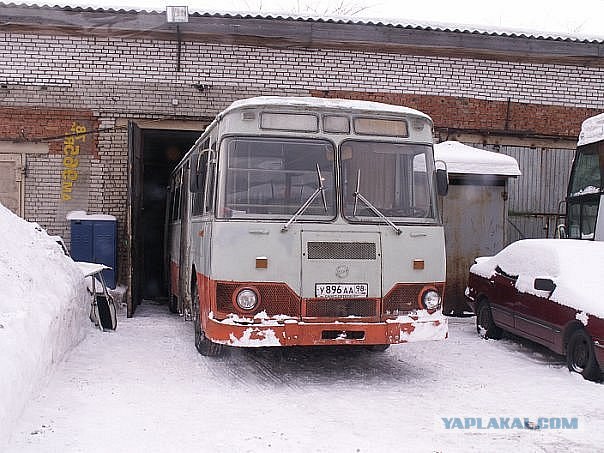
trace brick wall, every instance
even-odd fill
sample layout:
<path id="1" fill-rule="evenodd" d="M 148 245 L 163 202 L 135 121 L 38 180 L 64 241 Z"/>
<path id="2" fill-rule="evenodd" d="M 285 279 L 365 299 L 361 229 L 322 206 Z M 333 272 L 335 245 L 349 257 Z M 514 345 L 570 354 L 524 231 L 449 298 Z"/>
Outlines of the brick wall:
<path id="1" fill-rule="evenodd" d="M 424 56 L 328 49 L 290 49 L 219 44 L 184 41 L 182 51 L 181 72 L 176 72 L 176 45 L 174 41 L 114 37 L 38 35 L 0 32 L 0 135 L 0 140 L 15 140 L 23 127 L 26 138 L 60 135 L 71 118 L 88 118 L 102 130 L 95 135 L 97 158 L 93 159 L 88 211 L 114 214 L 119 222 L 120 278 L 123 282 L 129 269 L 127 227 L 127 131 L 116 127 L 118 120 L 138 118 L 198 120 L 213 116 L 234 100 L 257 95 L 319 95 L 364 98 L 409 105 L 431 114 L 437 127 L 499 130 L 506 129 L 549 135 L 575 136 L 582 118 L 604 109 L 604 69 L 596 67 L 492 61 L 442 56 Z M 66 235 L 65 224 L 57 223 L 54 217 L 61 160 L 59 144 L 51 143 L 51 155 L 29 157 L 26 184 L 26 218 L 39 222 L 53 233 Z M 194 84 L 209 84 L 209 89 L 199 91 Z"/>
<path id="2" fill-rule="evenodd" d="M 415 94 L 363 92 L 338 90 L 310 90 L 313 96 L 364 100 L 403 105 L 422 111 L 430 115 L 434 121 L 436 127 L 474 131 L 505 132 L 538 136 L 578 137 L 582 122 L 587 118 L 602 112 L 604 104 L 599 108 L 533 104 L 524 102 L 509 102 L 452 96 L 419 95 Z"/>

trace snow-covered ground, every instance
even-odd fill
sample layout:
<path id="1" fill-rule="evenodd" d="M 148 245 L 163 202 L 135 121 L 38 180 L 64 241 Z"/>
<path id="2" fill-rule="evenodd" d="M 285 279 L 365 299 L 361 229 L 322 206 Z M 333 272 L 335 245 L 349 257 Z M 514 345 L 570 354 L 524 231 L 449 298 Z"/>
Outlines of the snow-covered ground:
<path id="1" fill-rule="evenodd" d="M 143 304 L 132 319 L 121 318 L 116 332 L 99 332 L 87 319 L 89 300 L 81 271 L 39 227 L 19 219 L 0 205 L 0 451 L 5 452 L 207 452 L 287 451 L 291 452 L 456 451 L 599 451 L 604 443 L 603 385 L 590 382 L 568 372 L 563 359 L 530 342 L 510 337 L 498 342 L 477 337 L 473 318 L 451 318 L 449 340 L 397 345 L 382 353 L 355 348 L 232 349 L 229 356 L 220 359 L 201 357 L 194 348 L 192 324 L 168 313 L 164 305 Z M 577 430 L 488 429 L 479 430 L 445 429 L 443 418 L 451 422 L 456 417 L 461 420 L 498 419 L 578 418 Z"/>
<path id="2" fill-rule="evenodd" d="M 121 319 L 116 332 L 91 331 L 58 368 L 45 389 L 29 404 L 14 433 L 8 452 L 230 452 L 287 451 L 291 452 L 484 451 L 600 451 L 604 442 L 603 385 L 590 382 L 568 372 L 563 359 L 534 344 L 513 337 L 498 341 L 481 339 L 476 335 L 473 318 L 451 318 L 449 340 L 393 346 L 383 353 L 346 349 L 314 348 L 233 350 L 226 358 L 216 359 L 199 356 L 194 347 L 192 324 L 167 313 L 165 306 L 142 304 L 132 319 Z M 579 430 L 485 430 L 479 431 L 445 430 L 441 417 L 580 417 Z"/>

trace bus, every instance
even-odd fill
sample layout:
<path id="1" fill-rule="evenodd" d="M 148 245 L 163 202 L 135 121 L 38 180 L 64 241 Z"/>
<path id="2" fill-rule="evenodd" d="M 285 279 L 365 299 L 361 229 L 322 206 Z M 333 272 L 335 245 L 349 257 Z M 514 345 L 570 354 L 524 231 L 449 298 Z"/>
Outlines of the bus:
<path id="1" fill-rule="evenodd" d="M 561 236 L 575 239 L 594 240 L 604 240 L 604 134 L 604 112 L 583 122 L 572 167 L 567 193 L 566 204 L 566 215 L 565 228 Z"/>
<path id="2" fill-rule="evenodd" d="M 445 283 L 445 247 L 443 226 L 438 207 L 438 195 L 446 194 L 448 183 L 446 169 L 433 161 L 433 123 L 429 116 L 409 108 L 365 101 L 265 96 L 237 101 L 218 114 L 171 174 L 167 211 L 166 254 L 171 308 L 194 322 L 196 348 L 202 355 L 219 356 L 226 346 L 251 347 L 331 345 L 362 345 L 373 351 L 385 350 L 390 344 L 447 338 L 449 328 L 441 310 Z"/>

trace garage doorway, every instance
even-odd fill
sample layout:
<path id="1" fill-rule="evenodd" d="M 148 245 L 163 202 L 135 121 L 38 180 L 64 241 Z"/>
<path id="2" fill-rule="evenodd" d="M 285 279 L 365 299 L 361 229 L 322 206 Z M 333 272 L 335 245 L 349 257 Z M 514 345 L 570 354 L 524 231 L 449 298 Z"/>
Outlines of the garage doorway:
<path id="1" fill-rule="evenodd" d="M 158 302 L 167 302 L 167 284 L 164 254 L 164 234 L 167 188 L 169 184 L 169 175 L 184 155 L 200 136 L 201 131 L 181 130 L 143 129 L 130 125 L 130 155 L 131 173 L 130 188 L 131 210 L 131 239 L 132 243 L 131 252 L 132 271 L 131 280 L 131 303 L 128 307 L 128 316 L 132 316 L 138 304 L 145 300 L 152 300 Z"/>

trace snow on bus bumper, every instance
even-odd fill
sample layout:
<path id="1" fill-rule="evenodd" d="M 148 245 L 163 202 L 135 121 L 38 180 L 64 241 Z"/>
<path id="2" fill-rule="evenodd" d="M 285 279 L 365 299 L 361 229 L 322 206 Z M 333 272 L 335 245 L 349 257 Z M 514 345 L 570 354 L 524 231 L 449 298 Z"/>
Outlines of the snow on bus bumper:
<path id="1" fill-rule="evenodd" d="M 289 319 L 282 321 L 268 321 L 251 324 L 241 324 L 235 323 L 231 320 L 221 321 L 211 318 L 207 320 L 205 335 L 211 341 L 231 346 L 244 347 L 299 346 L 319 345 L 392 344 L 421 341 L 442 340 L 448 337 L 448 322 L 439 312 L 431 315 L 421 316 L 401 316 L 381 322 L 306 322 L 293 319 Z"/>

